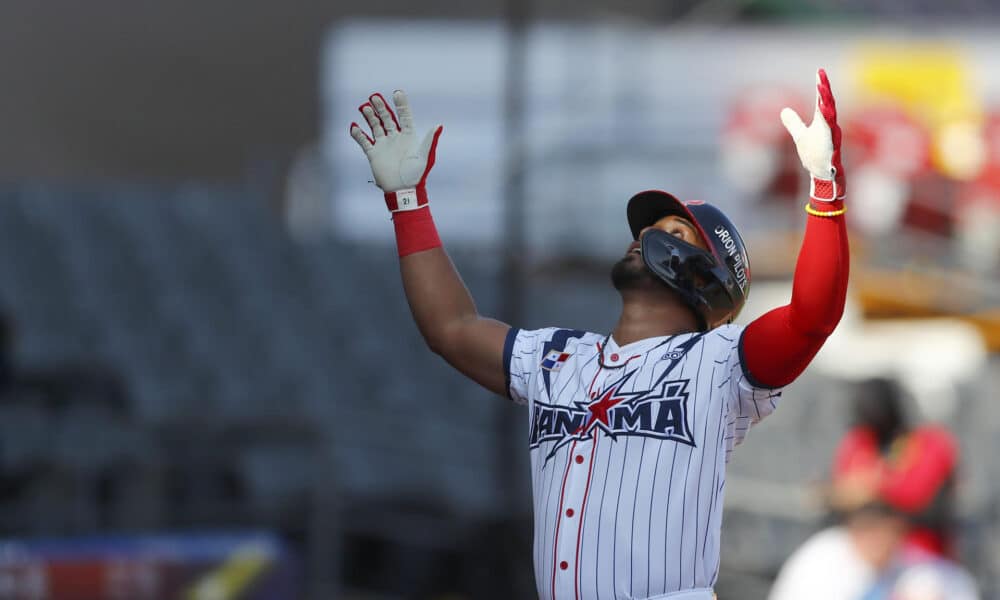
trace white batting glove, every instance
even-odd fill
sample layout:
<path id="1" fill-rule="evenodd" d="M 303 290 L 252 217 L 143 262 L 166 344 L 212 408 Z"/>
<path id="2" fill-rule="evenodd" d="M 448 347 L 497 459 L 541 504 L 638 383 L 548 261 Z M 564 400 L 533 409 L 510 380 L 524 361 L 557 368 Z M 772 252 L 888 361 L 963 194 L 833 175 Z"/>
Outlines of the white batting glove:
<path id="1" fill-rule="evenodd" d="M 376 185 L 384 191 L 387 205 L 391 212 L 415 210 L 427 204 L 426 179 L 435 161 L 436 146 L 443 127 L 439 125 L 426 134 L 422 142 L 418 142 L 414 129 L 413 117 L 405 93 L 397 89 L 392 96 L 398 115 L 398 119 L 380 93 L 374 93 L 359 108 L 374 136 L 370 138 L 357 123 L 351 122 L 350 133 L 365 153 L 369 161 Z"/>
<path id="2" fill-rule="evenodd" d="M 817 71 L 817 89 L 816 106 L 812 121 L 808 128 L 794 110 L 786 107 L 780 113 L 781 121 L 795 142 L 800 160 L 811 175 L 810 195 L 814 200 L 830 202 L 844 199 L 846 191 L 846 185 L 840 152 L 841 146 L 841 131 L 836 119 L 836 106 L 827 76 L 823 68 Z"/>

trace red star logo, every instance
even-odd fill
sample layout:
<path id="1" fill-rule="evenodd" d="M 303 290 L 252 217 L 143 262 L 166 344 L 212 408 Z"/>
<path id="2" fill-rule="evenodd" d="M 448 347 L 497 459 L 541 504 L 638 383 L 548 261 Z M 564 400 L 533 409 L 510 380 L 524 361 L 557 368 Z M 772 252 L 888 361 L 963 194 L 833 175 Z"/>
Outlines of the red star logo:
<path id="1" fill-rule="evenodd" d="M 586 405 L 591 414 L 586 424 L 583 426 L 582 431 L 589 431 L 595 422 L 598 422 L 609 428 L 609 411 L 628 398 L 616 395 L 618 385 L 606 391 L 598 400 Z"/>
<path id="2" fill-rule="evenodd" d="M 639 392 L 619 392 L 624 385 L 637 371 L 633 371 L 626 374 L 608 387 L 606 391 L 602 392 L 599 398 L 585 406 L 581 402 L 576 405 L 591 412 L 587 422 L 576 431 L 573 435 L 588 434 L 596 423 L 600 426 L 609 433 L 611 428 L 610 413 L 612 409 L 623 402 L 640 397 L 649 393 L 645 391 Z"/>

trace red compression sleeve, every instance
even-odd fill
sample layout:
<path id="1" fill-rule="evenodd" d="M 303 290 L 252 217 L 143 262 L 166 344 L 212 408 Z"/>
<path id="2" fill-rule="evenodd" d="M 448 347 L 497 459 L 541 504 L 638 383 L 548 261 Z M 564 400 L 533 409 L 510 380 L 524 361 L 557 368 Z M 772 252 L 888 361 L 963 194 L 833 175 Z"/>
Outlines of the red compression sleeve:
<path id="1" fill-rule="evenodd" d="M 393 217 L 398 253 L 400 258 L 421 251 L 442 246 L 429 207 L 425 205 L 418 209 L 394 212 Z"/>
<path id="2" fill-rule="evenodd" d="M 771 311 L 749 323 L 741 339 L 741 352 L 746 375 L 752 384 L 762 387 L 780 387 L 791 383 L 807 366 L 841 318 L 845 306 L 849 267 L 849 253 L 844 215 L 832 217 L 809 215 L 802 246 L 795 269 L 791 303 Z M 843 201 L 827 202 L 813 201 L 813 208 L 819 212 L 836 211 L 843 208 Z"/>

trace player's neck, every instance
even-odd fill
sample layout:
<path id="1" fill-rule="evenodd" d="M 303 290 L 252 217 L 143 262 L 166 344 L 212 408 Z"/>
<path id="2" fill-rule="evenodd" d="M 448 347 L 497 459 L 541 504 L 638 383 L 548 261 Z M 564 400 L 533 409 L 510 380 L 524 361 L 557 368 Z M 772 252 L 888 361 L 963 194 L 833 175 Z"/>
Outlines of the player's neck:
<path id="1" fill-rule="evenodd" d="M 622 346 L 647 338 L 681 334 L 699 330 L 698 322 L 692 310 L 682 303 L 674 295 L 652 294 L 635 291 L 622 293 L 623 305 L 620 318 L 612 333 L 613 338 L 618 345 Z"/>

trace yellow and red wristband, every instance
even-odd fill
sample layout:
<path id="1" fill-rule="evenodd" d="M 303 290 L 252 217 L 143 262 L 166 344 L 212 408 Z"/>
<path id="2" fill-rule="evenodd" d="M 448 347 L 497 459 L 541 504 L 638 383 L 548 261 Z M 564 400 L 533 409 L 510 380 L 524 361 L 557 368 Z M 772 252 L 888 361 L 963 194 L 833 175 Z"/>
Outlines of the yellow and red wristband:
<path id="1" fill-rule="evenodd" d="M 808 214 L 819 217 L 831 218 L 843 215 L 846 211 L 846 205 L 840 200 L 831 202 L 827 201 L 818 201 L 812 200 L 806 203 L 805 210 Z"/>

